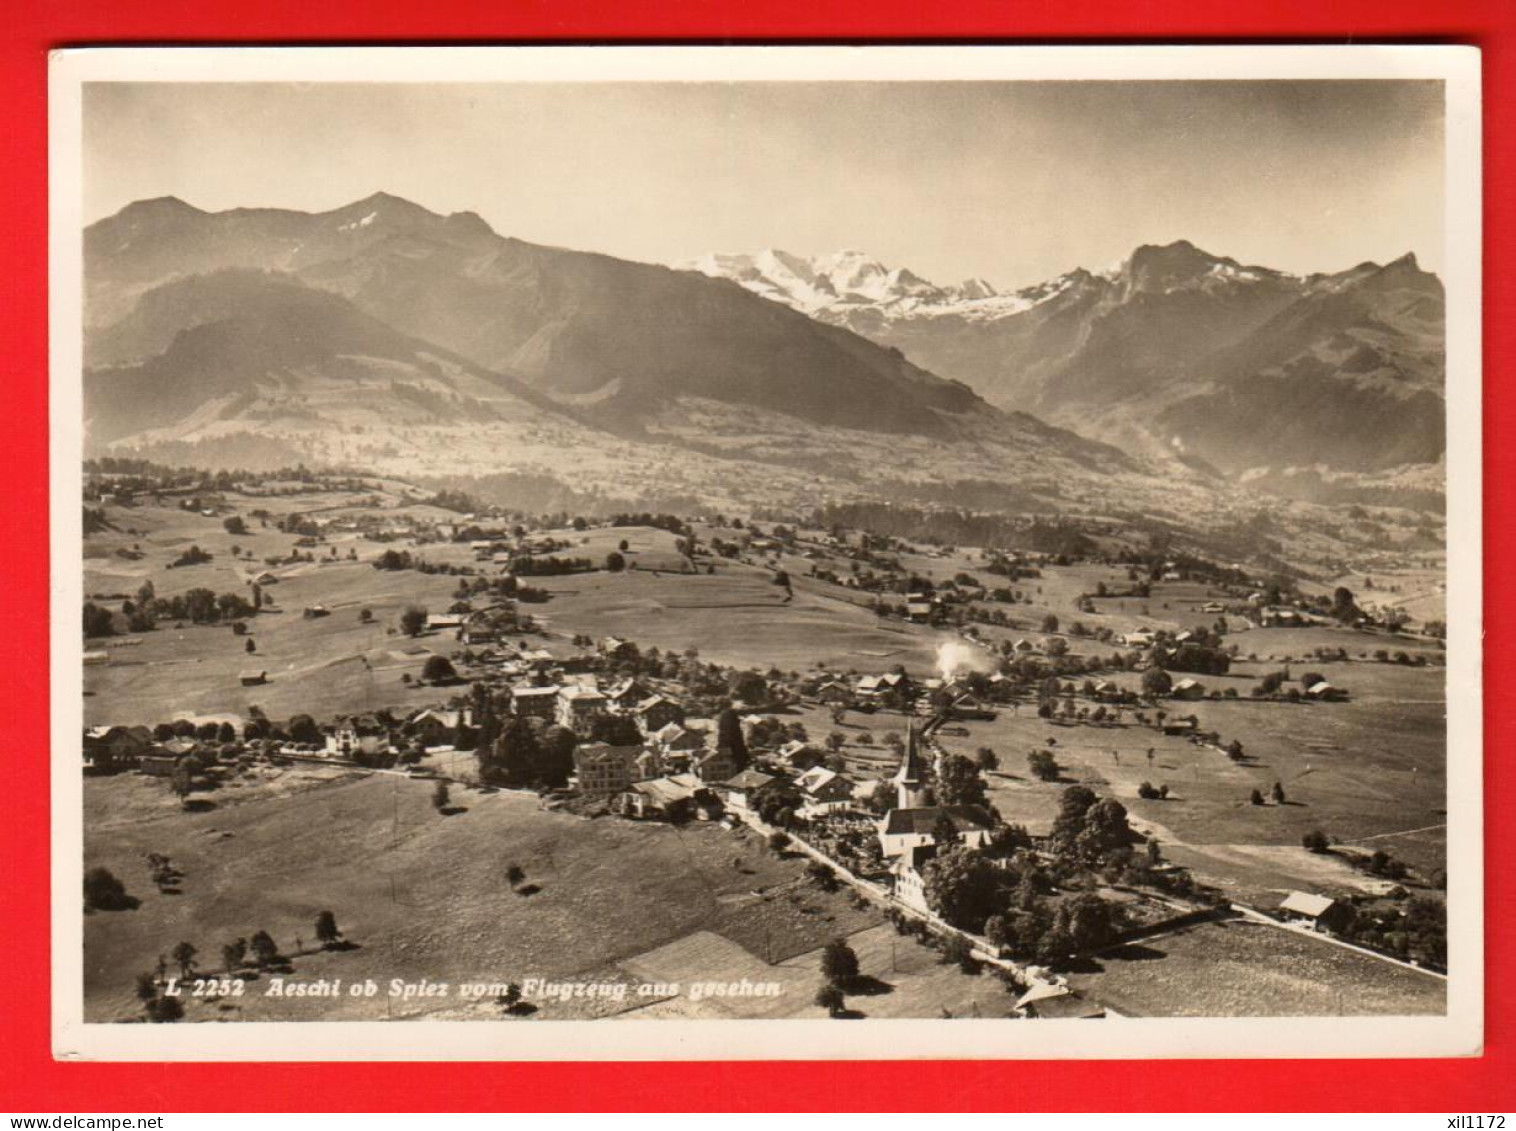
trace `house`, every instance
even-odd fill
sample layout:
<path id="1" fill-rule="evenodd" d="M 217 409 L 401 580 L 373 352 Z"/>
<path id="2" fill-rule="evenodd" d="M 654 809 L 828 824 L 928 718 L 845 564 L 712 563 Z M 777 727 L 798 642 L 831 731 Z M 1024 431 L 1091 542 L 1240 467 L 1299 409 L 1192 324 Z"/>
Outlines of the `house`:
<path id="1" fill-rule="evenodd" d="M 597 644 L 597 649 L 601 655 L 613 659 L 633 654 L 636 650 L 635 645 L 629 641 L 613 636 L 601 639 Z"/>
<path id="2" fill-rule="evenodd" d="M 1162 726 L 1162 734 L 1169 736 L 1184 736 L 1198 733 L 1198 725 L 1196 719 L 1189 717 L 1181 718 L 1166 718 Z"/>
<path id="3" fill-rule="evenodd" d="M 1260 623 L 1265 626 L 1275 626 L 1286 625 L 1295 626 L 1305 623 L 1305 618 L 1298 609 L 1282 606 L 1271 606 L 1263 609 L 1260 614 Z"/>
<path id="4" fill-rule="evenodd" d="M 1175 635 L 1174 639 L 1176 643 L 1183 643 L 1191 641 L 1194 637 L 1194 633 L 1190 630 L 1182 630 Z"/>
<path id="5" fill-rule="evenodd" d="M 1305 692 L 1306 697 L 1320 701 L 1345 701 L 1348 697 L 1347 691 L 1332 684 L 1325 680 L 1321 680 L 1311 685 Z"/>
<path id="6" fill-rule="evenodd" d="M 579 791 L 587 796 L 597 797 L 623 793 L 632 785 L 637 756 L 645 749 L 639 745 L 614 746 L 603 743 L 590 743 L 578 747 L 573 754 Z"/>
<path id="7" fill-rule="evenodd" d="M 854 796 L 852 781 L 835 771 L 819 765 L 806 770 L 794 782 L 801 795 L 800 815 L 808 818 L 853 808 Z"/>
<path id="8" fill-rule="evenodd" d="M 1201 612 L 1209 614 L 1217 614 L 1225 612 L 1225 606 L 1218 602 L 1208 602 L 1200 607 Z"/>
<path id="9" fill-rule="evenodd" d="M 1199 700 L 1205 697 L 1205 688 L 1198 680 L 1186 677 L 1174 683 L 1170 692 L 1170 698 L 1182 700 Z"/>
<path id="10" fill-rule="evenodd" d="M 376 723 L 365 720 L 347 720 L 328 730 L 325 735 L 323 752 L 330 757 L 353 759 L 361 755 L 372 755 L 388 750 L 389 746 L 387 731 Z"/>
<path id="11" fill-rule="evenodd" d="M 431 632 L 458 632 L 463 628 L 466 618 L 459 614 L 429 614 L 426 619 L 425 630 Z"/>
<path id="12" fill-rule="evenodd" d="M 605 713 L 607 702 L 605 695 L 595 688 L 568 686 L 559 690 L 556 706 L 556 717 L 559 724 L 575 731 L 587 731 L 592 720 Z"/>
<path id="13" fill-rule="evenodd" d="M 1035 651 L 1035 646 L 1029 641 L 1024 638 L 1018 638 L 1012 646 L 1013 651 L 1023 654 L 1031 653 Z"/>
<path id="14" fill-rule="evenodd" d="M 634 782 L 649 780 L 663 775 L 671 769 L 670 762 L 657 748 L 647 747 L 634 760 Z"/>
<path id="15" fill-rule="evenodd" d="M 908 690 L 909 684 L 908 677 L 901 672 L 892 672 L 879 675 L 861 676 L 854 687 L 857 697 L 872 701 L 882 700 L 898 691 Z"/>
<path id="16" fill-rule="evenodd" d="M 744 770 L 722 783 L 721 789 L 729 805 L 735 809 L 750 811 L 754 810 L 762 794 L 779 784 L 779 778 L 750 768 Z"/>
<path id="17" fill-rule="evenodd" d="M 808 770 L 823 761 L 822 753 L 809 744 L 800 740 L 791 740 L 781 745 L 774 753 L 777 758 L 797 770 Z"/>
<path id="18" fill-rule="evenodd" d="M 1351 915 L 1350 908 L 1329 897 L 1317 894 L 1291 891 L 1278 907 L 1281 917 L 1288 921 L 1301 922 L 1319 930 L 1331 930 L 1340 929 Z"/>
<path id="19" fill-rule="evenodd" d="M 1039 982 L 1019 997 L 1016 1002 L 1016 1013 L 1025 1018 L 1046 1019 L 1097 1019 L 1107 1016 L 1107 1010 L 1098 1004 L 1087 1000 L 1064 984 L 1044 982 Z"/>
<path id="20" fill-rule="evenodd" d="M 89 728 L 84 732 L 83 749 L 84 768 L 102 773 L 109 773 L 136 767 L 142 758 L 155 749 L 152 731 L 145 727 L 110 726 Z"/>
<path id="21" fill-rule="evenodd" d="M 110 660 L 110 656 L 108 652 L 101 650 L 86 651 L 83 655 L 83 663 L 87 666 L 100 666 L 109 664 Z"/>
<path id="22" fill-rule="evenodd" d="M 261 586 L 266 586 L 276 584 L 280 582 L 280 578 L 276 575 L 268 571 L 264 571 L 255 576 L 252 580 L 254 584 Z"/>
<path id="23" fill-rule="evenodd" d="M 913 597 L 907 601 L 906 609 L 909 619 L 915 623 L 928 623 L 933 610 L 933 604 L 930 599 Z"/>
<path id="24" fill-rule="evenodd" d="M 936 844 L 935 831 L 938 821 L 944 817 L 949 819 L 967 847 L 981 847 L 989 841 L 992 825 L 990 814 L 976 805 L 899 808 L 892 810 L 877 825 L 882 853 L 888 860 L 916 847 Z"/>
<path id="25" fill-rule="evenodd" d="M 697 789 L 669 777 L 660 777 L 634 782 L 620 797 L 618 807 L 625 816 L 640 818 L 665 818 L 678 808 L 692 804 Z"/>
<path id="26" fill-rule="evenodd" d="M 1134 631 L 1123 634 L 1122 643 L 1130 647 L 1149 647 L 1155 642 L 1155 634 L 1148 631 Z"/>
<path id="27" fill-rule="evenodd" d="M 913 847 L 901 853 L 889 866 L 892 894 L 896 900 L 922 913 L 930 913 L 930 908 L 925 895 L 923 871 L 928 862 L 937 855 L 937 846 L 928 844 Z"/>
<path id="28" fill-rule="evenodd" d="M 242 686 L 255 686 L 267 683 L 267 672 L 264 670 L 248 670 L 240 673 L 239 679 Z"/>
<path id="29" fill-rule="evenodd" d="M 821 703 L 834 706 L 848 706 L 853 700 L 853 690 L 843 681 L 831 679 L 819 685 L 815 692 L 815 698 Z"/>
<path id="30" fill-rule="evenodd" d="M 626 678 L 605 692 L 609 708 L 623 713 L 633 713 L 638 704 L 649 697 L 649 693 L 640 682 L 634 678 Z"/>
<path id="31" fill-rule="evenodd" d="M 330 610 L 325 606 L 321 604 L 317 604 L 304 608 L 302 616 L 307 619 L 312 619 L 330 616 Z"/>
<path id="32" fill-rule="evenodd" d="M 525 687 L 512 688 L 512 712 L 519 717 L 549 719 L 554 717 L 561 688 L 555 686 Z"/>
<path id="33" fill-rule="evenodd" d="M 644 735 L 651 735 L 660 731 L 667 726 L 682 724 L 684 717 L 684 709 L 677 703 L 663 695 L 655 695 L 637 703 L 634 712 L 637 725 Z"/>
<path id="34" fill-rule="evenodd" d="M 691 758 L 691 772 L 701 781 L 708 784 L 728 781 L 738 773 L 738 766 L 735 756 L 729 748 L 724 746 L 714 749 L 706 750 L 693 754 Z"/>
<path id="35" fill-rule="evenodd" d="M 406 729 L 411 736 L 417 739 L 426 747 L 454 745 L 460 725 L 466 725 L 465 713 L 458 710 L 445 710 L 429 708 L 416 713 L 408 720 Z"/>

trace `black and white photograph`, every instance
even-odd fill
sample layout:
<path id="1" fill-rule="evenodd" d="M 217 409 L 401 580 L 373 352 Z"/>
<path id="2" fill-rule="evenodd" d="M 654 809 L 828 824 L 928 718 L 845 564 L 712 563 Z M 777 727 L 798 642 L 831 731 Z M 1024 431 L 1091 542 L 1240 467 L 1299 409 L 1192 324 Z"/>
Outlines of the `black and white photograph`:
<path id="1" fill-rule="evenodd" d="M 1478 1051 L 1481 1025 L 1478 54 L 1458 48 L 801 48 L 151 49 L 61 52 L 52 68 L 55 1048 L 95 1058 L 1167 1056 L 1459 1055 Z"/>

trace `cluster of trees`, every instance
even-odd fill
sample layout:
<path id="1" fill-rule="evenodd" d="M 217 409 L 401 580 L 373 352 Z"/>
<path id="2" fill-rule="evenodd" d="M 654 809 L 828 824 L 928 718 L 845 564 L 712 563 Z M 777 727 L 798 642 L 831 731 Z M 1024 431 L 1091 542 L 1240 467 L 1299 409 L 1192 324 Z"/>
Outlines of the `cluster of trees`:
<path id="1" fill-rule="evenodd" d="M 475 684 L 473 701 L 476 735 L 475 746 L 481 780 L 488 785 L 522 788 L 562 788 L 573 770 L 573 755 L 579 740 L 573 731 L 558 725 L 542 725 L 536 721 L 503 715 L 487 685 Z"/>
<path id="2" fill-rule="evenodd" d="M 537 556 L 521 555 L 513 558 L 510 569 L 513 573 L 520 577 L 543 576 L 559 576 L 590 571 L 596 567 L 590 559 L 582 557 L 562 557 L 554 555 Z"/>
<path id="3" fill-rule="evenodd" d="M 186 567 L 209 562 L 213 560 L 214 555 L 202 549 L 197 545 L 192 544 L 170 563 L 168 568 Z"/>
<path id="4" fill-rule="evenodd" d="M 689 531 L 687 524 L 676 515 L 643 512 L 639 513 L 624 513 L 613 515 L 610 522 L 613 527 L 625 527 L 636 526 L 651 527 L 664 530 L 676 535 L 686 535 Z"/>
<path id="5" fill-rule="evenodd" d="M 1353 918 L 1338 932 L 1349 941 L 1390 954 L 1404 961 L 1412 961 L 1442 969 L 1447 965 L 1447 932 L 1446 907 L 1442 900 L 1432 897 L 1413 897 L 1398 905 L 1374 904 L 1371 908 L 1355 907 Z"/>
<path id="6" fill-rule="evenodd" d="M 129 632 L 144 632 L 153 630 L 159 620 L 188 621 L 198 624 L 213 624 L 248 617 L 256 614 L 260 606 L 239 593 L 228 592 L 217 594 L 210 589 L 197 587 L 167 598 L 157 597 L 150 582 L 145 582 L 134 598 L 123 602 L 119 613 L 126 619 Z M 83 607 L 83 630 L 86 638 L 111 636 L 117 633 L 116 613 L 104 606 L 87 601 Z M 253 598 L 261 604 L 262 594 L 255 586 Z"/>

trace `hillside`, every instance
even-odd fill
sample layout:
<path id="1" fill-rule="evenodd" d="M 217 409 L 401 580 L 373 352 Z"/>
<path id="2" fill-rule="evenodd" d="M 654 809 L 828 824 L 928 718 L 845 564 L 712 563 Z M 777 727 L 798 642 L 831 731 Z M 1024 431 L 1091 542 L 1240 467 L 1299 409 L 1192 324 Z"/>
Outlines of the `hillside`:
<path id="1" fill-rule="evenodd" d="M 930 370 L 966 381 L 997 405 L 1019 408 L 1136 452 L 1177 454 L 1227 472 L 1317 464 L 1336 471 L 1374 473 L 1404 465 L 1435 463 L 1442 454 L 1443 294 L 1440 282 L 1409 255 L 1384 266 L 1368 263 L 1337 274 L 1299 276 L 1218 257 L 1183 242 L 1139 247 L 1122 263 L 1100 274 L 1081 269 L 1015 293 L 1000 293 L 981 279 L 941 288 L 904 269 L 889 269 L 854 252 L 808 259 L 772 251 L 753 256 L 708 256 L 683 266 L 730 279 L 754 292 L 895 348 Z"/>
<path id="2" fill-rule="evenodd" d="M 379 194 L 343 208 L 320 214 L 248 209 L 208 214 L 176 200 L 144 201 L 90 227 L 85 236 L 88 351 L 94 365 L 135 359 L 164 341 L 120 326 L 123 321 L 152 322 L 137 306 L 164 283 L 232 268 L 276 271 L 349 299 L 356 309 L 399 331 L 457 354 L 491 371 L 514 374 L 542 392 L 624 432 L 680 396 L 697 396 L 789 413 L 817 424 L 950 436 L 957 417 L 993 413 L 967 386 L 935 377 L 888 349 L 754 297 L 740 288 L 664 268 L 502 238 L 471 213 L 440 216 L 404 200 Z"/>
<path id="3" fill-rule="evenodd" d="M 902 499 L 959 504 L 967 490 L 982 506 L 1015 511 L 1127 505 L 1136 497 L 1185 498 L 1189 507 L 1207 508 L 1205 478 L 1173 464 L 1148 463 L 1022 412 L 996 410 L 967 388 L 911 365 L 896 351 L 752 294 L 729 281 L 501 238 L 470 213 L 445 217 L 383 195 L 324 214 L 247 209 L 208 214 L 173 199 L 138 203 L 86 231 L 86 401 L 91 451 L 127 452 L 196 465 L 268 467 L 298 462 L 365 467 L 406 476 L 507 477 L 546 498 L 563 493 L 589 509 L 630 503 L 739 506 L 793 505 L 823 499 Z"/>

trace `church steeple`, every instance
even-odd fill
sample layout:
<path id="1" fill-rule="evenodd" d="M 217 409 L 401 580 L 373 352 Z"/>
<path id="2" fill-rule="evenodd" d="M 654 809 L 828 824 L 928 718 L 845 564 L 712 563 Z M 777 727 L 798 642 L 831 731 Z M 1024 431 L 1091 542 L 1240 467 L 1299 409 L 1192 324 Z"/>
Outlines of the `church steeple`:
<path id="1" fill-rule="evenodd" d="M 908 724 L 905 748 L 899 767 L 891 780 L 897 788 L 897 808 L 909 809 L 922 807 L 925 803 L 925 793 L 918 749 L 918 735 L 915 722 L 911 720 Z"/>

